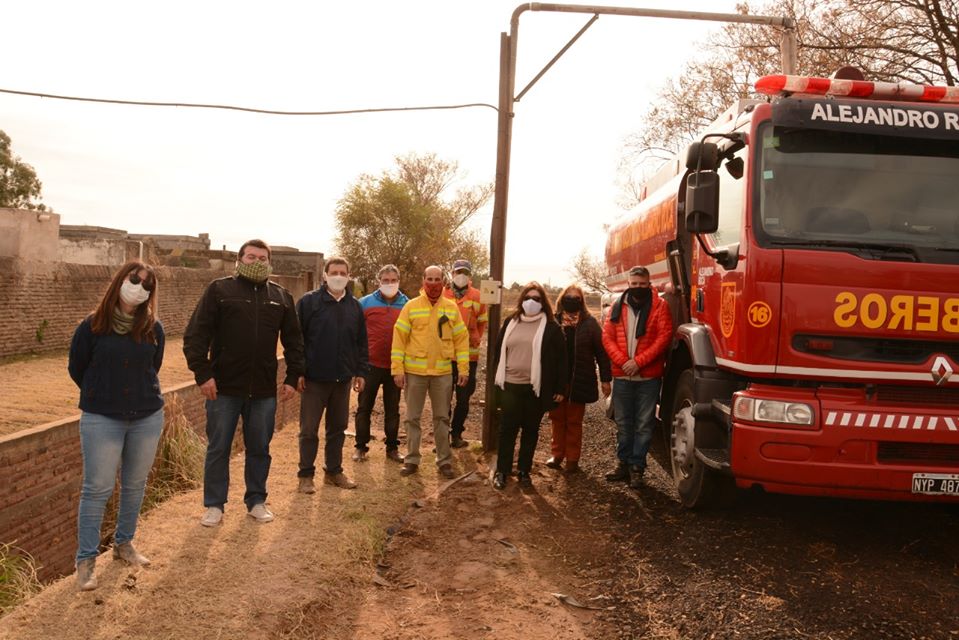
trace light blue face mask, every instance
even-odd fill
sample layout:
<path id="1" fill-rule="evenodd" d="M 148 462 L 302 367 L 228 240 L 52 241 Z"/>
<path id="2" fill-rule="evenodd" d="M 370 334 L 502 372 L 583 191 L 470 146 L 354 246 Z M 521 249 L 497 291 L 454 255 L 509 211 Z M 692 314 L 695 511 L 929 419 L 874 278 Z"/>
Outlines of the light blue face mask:
<path id="1" fill-rule="evenodd" d="M 522 307 L 526 316 L 533 316 L 539 314 L 542 310 L 542 305 L 539 301 L 531 299 L 527 299 L 522 302 Z"/>

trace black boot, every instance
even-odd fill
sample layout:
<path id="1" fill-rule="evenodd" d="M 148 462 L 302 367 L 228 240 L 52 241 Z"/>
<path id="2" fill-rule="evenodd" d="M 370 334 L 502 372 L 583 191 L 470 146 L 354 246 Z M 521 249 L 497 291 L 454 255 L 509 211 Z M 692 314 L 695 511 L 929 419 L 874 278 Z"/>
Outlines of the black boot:
<path id="1" fill-rule="evenodd" d="M 610 482 L 627 481 L 630 479 L 629 468 L 626 464 L 620 461 L 617 465 L 615 469 L 605 474 L 605 479 Z"/>
<path id="2" fill-rule="evenodd" d="M 532 482 L 530 473 L 527 471 L 519 471 L 517 474 L 518 481 L 518 485 L 522 488 L 526 489 L 532 487 Z"/>
<path id="3" fill-rule="evenodd" d="M 638 489 L 643 487 L 644 483 L 643 477 L 644 475 L 644 468 L 638 465 L 633 465 L 629 470 L 629 486 L 633 489 Z"/>

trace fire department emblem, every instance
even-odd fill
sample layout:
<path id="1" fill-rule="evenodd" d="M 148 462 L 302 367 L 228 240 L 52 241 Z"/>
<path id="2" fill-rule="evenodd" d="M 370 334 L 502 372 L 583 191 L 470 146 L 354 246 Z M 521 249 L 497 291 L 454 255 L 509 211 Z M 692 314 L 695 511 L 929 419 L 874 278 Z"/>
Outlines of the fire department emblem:
<path id="1" fill-rule="evenodd" d="M 934 362 L 931 372 L 932 377 L 937 386 L 939 386 L 947 382 L 953 373 L 954 372 L 952 367 L 944 356 L 938 356 Z"/>
<path id="2" fill-rule="evenodd" d="M 721 317 L 721 329 L 724 337 L 729 338 L 732 334 L 735 323 L 735 311 L 736 283 L 731 282 L 729 283 L 722 283 L 720 315 Z"/>

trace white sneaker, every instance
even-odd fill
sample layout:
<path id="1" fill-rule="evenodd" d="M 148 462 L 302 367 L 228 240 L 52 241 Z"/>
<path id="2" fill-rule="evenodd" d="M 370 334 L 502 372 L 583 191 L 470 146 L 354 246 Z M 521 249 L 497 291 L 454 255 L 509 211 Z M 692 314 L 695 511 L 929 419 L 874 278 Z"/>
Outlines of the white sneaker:
<path id="1" fill-rule="evenodd" d="M 267 523 L 274 520 L 274 514 L 266 508 L 264 503 L 255 504 L 254 507 L 247 512 L 249 516 L 262 523 Z"/>
<path id="2" fill-rule="evenodd" d="M 217 526 L 221 523 L 223 515 L 223 510 L 216 507 L 208 507 L 200 522 L 202 526 L 211 527 Z"/>

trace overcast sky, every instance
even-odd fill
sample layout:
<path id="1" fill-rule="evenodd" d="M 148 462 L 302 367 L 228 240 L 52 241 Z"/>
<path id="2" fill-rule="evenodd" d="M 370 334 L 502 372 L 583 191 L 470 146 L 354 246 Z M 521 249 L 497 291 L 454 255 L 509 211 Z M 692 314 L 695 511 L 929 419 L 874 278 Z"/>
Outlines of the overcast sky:
<path id="1" fill-rule="evenodd" d="M 507 31 L 516 0 L 441 0 L 309 2 L 168 1 L 161 3 L 32 0 L 28 2 L 2 1 L 5 61 L 0 72 L 0 88 L 58 94 L 137 100 L 228 104 L 280 110 L 320 110 L 497 102 L 500 31 Z M 396 155 L 431 152 L 460 163 L 467 184 L 494 180 L 497 114 L 489 108 L 407 113 L 306 117 L 283 117 L 220 111 L 87 104 L 0 94 L 0 127 L 12 137 L 15 153 L 34 166 L 44 185 L 44 201 L 62 215 L 61 224 L 101 225 L 137 233 L 210 234 L 213 245 L 236 249 L 245 238 L 262 237 L 271 243 L 331 254 L 335 204 L 359 175 L 389 170 Z M 585 245 L 602 254 L 604 225 L 623 213 L 617 206 L 616 167 L 623 137 L 636 130 L 657 89 L 697 54 L 697 43 L 718 23 L 602 16 L 515 108 L 505 281 L 538 279 L 564 285 L 570 261 Z M 525 12 L 520 21 L 517 92 L 588 19 L 589 15 Z M 705 0 L 623 2 L 623 6 L 732 12 L 735 1 Z M 493 201 L 474 220 L 487 238 Z"/>

